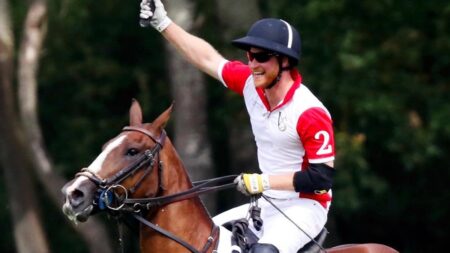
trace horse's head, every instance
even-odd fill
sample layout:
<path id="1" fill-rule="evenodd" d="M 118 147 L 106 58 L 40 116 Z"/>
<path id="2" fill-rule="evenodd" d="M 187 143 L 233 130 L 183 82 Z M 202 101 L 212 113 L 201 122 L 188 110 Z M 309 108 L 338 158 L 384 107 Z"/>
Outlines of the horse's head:
<path id="1" fill-rule="evenodd" d="M 107 208 L 112 209 L 120 207 L 120 199 L 128 196 L 139 197 L 150 197 L 158 195 L 161 190 L 160 155 L 164 146 L 166 138 L 164 128 L 170 116 L 172 106 L 151 123 L 142 124 L 142 111 L 138 102 L 133 100 L 130 110 L 130 125 L 124 128 L 120 134 L 106 143 L 100 155 L 86 168 L 77 173 L 75 178 L 64 186 L 62 190 L 65 197 L 65 202 L 63 206 L 63 212 L 74 222 L 85 222 L 94 210 Z"/>

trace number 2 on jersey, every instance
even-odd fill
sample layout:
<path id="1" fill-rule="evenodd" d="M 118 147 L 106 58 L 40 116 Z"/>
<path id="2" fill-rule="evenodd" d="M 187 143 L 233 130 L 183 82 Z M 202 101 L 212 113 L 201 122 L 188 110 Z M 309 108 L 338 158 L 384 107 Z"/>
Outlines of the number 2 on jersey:
<path id="1" fill-rule="evenodd" d="M 330 143 L 329 145 L 330 138 L 329 133 L 325 131 L 322 130 L 322 131 L 317 132 L 314 137 L 317 140 L 323 140 L 322 145 L 319 149 L 316 154 L 319 155 L 329 154 L 332 153 L 332 147 Z"/>

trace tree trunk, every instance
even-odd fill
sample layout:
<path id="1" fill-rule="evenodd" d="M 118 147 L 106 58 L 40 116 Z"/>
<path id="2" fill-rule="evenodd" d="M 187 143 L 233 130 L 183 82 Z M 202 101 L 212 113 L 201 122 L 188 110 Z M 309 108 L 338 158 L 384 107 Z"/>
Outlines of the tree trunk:
<path id="1" fill-rule="evenodd" d="M 175 101 L 174 120 L 175 126 L 174 141 L 178 151 L 191 176 L 192 180 L 206 179 L 214 177 L 214 171 L 212 167 L 211 148 L 208 136 L 207 123 L 207 118 L 205 78 L 203 74 L 179 55 L 172 46 L 166 44 L 168 63 L 167 69 L 170 74 L 169 78 L 173 97 Z M 174 21 L 190 33 L 193 30 L 195 5 L 193 0 L 172 0 L 165 2 L 170 16 Z M 201 197 L 210 211 L 215 211 L 216 207 L 216 193 L 210 193 Z"/>
<path id="2" fill-rule="evenodd" d="M 226 41 L 230 41 L 238 36 L 244 36 L 252 24 L 256 21 L 261 18 L 261 15 L 258 4 L 258 0 L 248 0 L 244 1 L 238 0 L 215 0 L 217 8 L 216 11 L 218 17 L 220 21 L 221 31 L 222 36 Z"/>
<path id="3" fill-rule="evenodd" d="M 243 99 L 234 97 L 227 97 L 226 103 L 242 103 L 242 110 L 232 112 L 227 125 L 229 138 L 228 138 L 230 150 L 230 170 L 229 174 L 239 174 L 243 172 L 258 172 L 258 166 L 255 141 L 251 128 L 249 118 L 245 109 Z M 220 0 L 216 0 L 216 4 L 217 8 L 216 12 L 220 21 L 220 25 L 223 29 L 221 34 L 223 39 L 228 42 L 245 35 L 247 31 L 254 22 L 261 18 L 257 0 L 248 0 L 244 1 L 236 0 L 230 0 L 226 1 Z M 231 46 L 226 49 L 226 55 L 246 61 L 244 52 Z M 242 194 L 236 191 L 235 197 L 240 200 L 248 200 Z"/>
<path id="4" fill-rule="evenodd" d="M 28 165 L 23 157 L 26 153 L 24 151 L 23 132 L 21 131 L 15 116 L 13 93 L 13 61 L 14 41 L 11 27 L 8 2 L 1 0 L 0 5 L 0 108 L 0 155 L 1 167 L 3 168 L 5 177 L 5 183 L 8 194 L 13 226 L 15 241 L 17 252 L 24 253 L 41 253 L 50 252 L 44 230 L 39 217 L 39 213 L 33 186 L 33 181 L 31 176 L 27 169 Z"/>
<path id="5" fill-rule="evenodd" d="M 47 1 L 37 0 L 31 3 L 24 26 L 23 37 L 21 43 L 18 62 L 18 79 L 19 105 L 21 120 L 26 136 L 31 160 L 36 173 L 43 186 L 51 198 L 52 202 L 59 207 L 63 205 L 63 200 L 60 189 L 67 182 L 53 170 L 53 166 L 46 151 L 38 118 L 37 97 L 37 73 L 39 65 L 39 58 L 46 32 L 47 26 L 46 20 L 47 16 Z M 78 232 L 85 241 L 90 252 L 94 253 L 113 253 L 112 244 L 105 227 L 98 219 L 91 217 L 87 223 L 76 226 L 72 223 L 70 223 L 74 229 Z"/>

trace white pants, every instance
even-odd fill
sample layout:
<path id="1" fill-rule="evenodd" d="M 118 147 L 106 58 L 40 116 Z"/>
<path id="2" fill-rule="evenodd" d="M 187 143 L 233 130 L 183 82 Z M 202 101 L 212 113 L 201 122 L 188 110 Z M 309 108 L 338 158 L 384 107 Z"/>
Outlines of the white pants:
<path id="1" fill-rule="evenodd" d="M 327 220 L 327 215 L 328 211 L 324 207 L 314 200 L 302 198 L 286 199 L 269 199 L 279 208 L 305 232 L 303 232 L 293 224 L 268 202 L 264 198 L 260 198 L 257 203 L 261 209 L 261 217 L 263 221 L 263 228 L 258 232 L 251 224 L 250 229 L 260 238 L 258 242 L 271 244 L 278 248 L 281 253 L 295 253 L 307 243 L 311 240 L 305 233 L 307 233 L 312 238 L 316 237 L 323 228 Z M 213 218 L 214 222 L 219 225 L 232 220 L 244 218 L 248 215 L 249 204 L 245 204 L 219 214 Z"/>

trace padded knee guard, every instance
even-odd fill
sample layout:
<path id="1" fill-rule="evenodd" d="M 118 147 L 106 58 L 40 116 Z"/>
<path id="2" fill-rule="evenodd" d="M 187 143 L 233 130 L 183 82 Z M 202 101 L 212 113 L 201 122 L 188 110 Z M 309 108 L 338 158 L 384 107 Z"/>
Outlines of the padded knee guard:
<path id="1" fill-rule="evenodd" d="M 279 253 L 279 251 L 275 246 L 271 244 L 260 243 L 256 243 L 254 244 L 253 244 L 249 252 L 250 253 Z"/>

